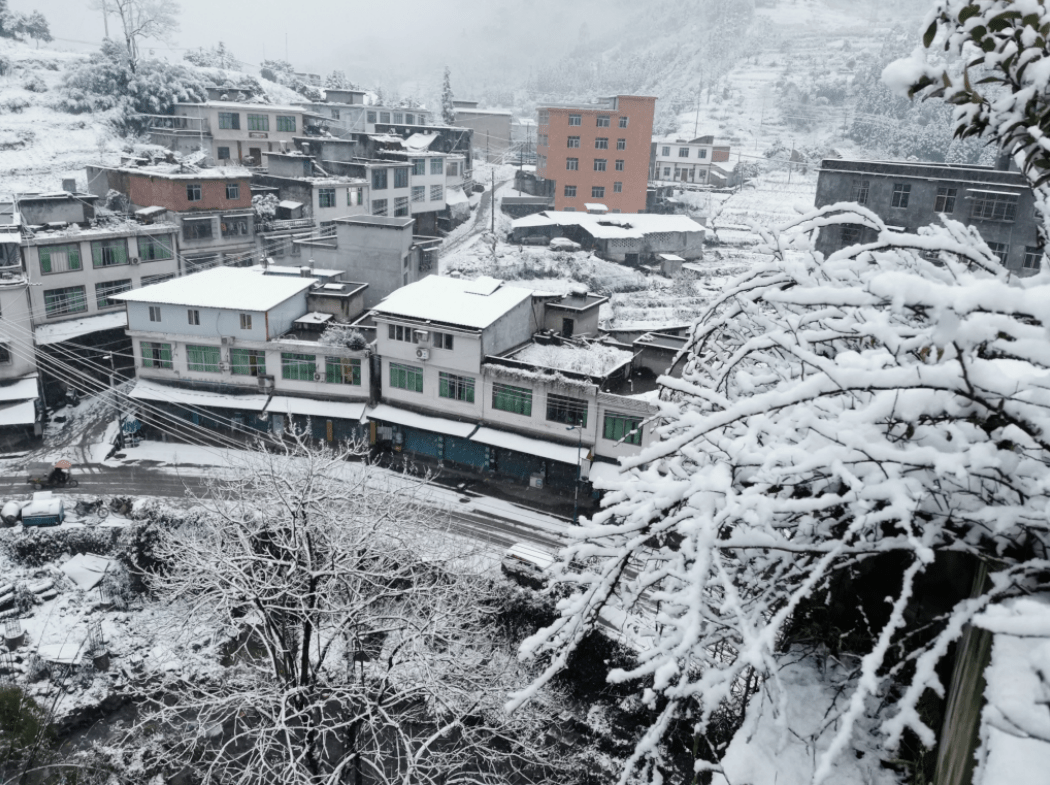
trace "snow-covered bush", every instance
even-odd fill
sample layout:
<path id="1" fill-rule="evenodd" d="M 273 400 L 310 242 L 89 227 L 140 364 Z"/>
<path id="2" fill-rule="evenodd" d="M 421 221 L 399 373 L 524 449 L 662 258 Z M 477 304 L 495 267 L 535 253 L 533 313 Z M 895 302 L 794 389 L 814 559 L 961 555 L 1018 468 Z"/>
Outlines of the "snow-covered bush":
<path id="1" fill-rule="evenodd" d="M 25 90 L 36 93 L 43 93 L 48 90 L 47 86 L 43 79 L 38 74 L 33 74 L 26 77 L 22 82 L 22 86 Z"/>
<path id="2" fill-rule="evenodd" d="M 319 344 L 326 346 L 348 348 L 354 350 L 364 350 L 368 344 L 367 340 L 361 332 L 346 324 L 333 324 L 326 329 L 319 338 Z"/>
<path id="3" fill-rule="evenodd" d="M 626 477 L 612 482 L 605 509 L 573 536 L 553 574 L 576 593 L 560 605 L 560 619 L 525 643 L 524 652 L 546 658 L 544 682 L 556 675 L 606 607 L 625 607 L 655 620 L 655 632 L 637 667 L 612 672 L 609 680 L 649 679 L 641 697 L 656 712 L 620 781 L 637 773 L 659 782 L 668 733 L 684 724 L 704 741 L 723 706 L 738 708 L 757 679 L 786 737 L 788 691 L 781 677 L 785 651 L 797 658 L 798 623 L 817 608 L 851 624 L 833 635 L 849 674 L 822 722 L 834 732 L 813 756 L 812 782 L 836 781 L 836 764 L 862 730 L 891 752 L 909 735 L 928 748 L 938 740 L 920 704 L 925 695 L 946 696 L 938 669 L 967 624 L 992 605 L 1050 590 L 1050 440 L 1050 360 L 1045 335 L 1050 326 L 1050 271 L 1023 278 L 1005 269 L 976 229 L 951 220 L 910 233 L 891 231 L 876 214 L 857 204 L 824 207 L 763 238 L 768 260 L 737 279 L 694 325 L 683 376 L 662 381 L 660 440 L 624 463 Z M 1035 191 L 1040 245 L 1050 239 L 1050 69 L 1045 40 L 1050 8 L 1030 2 L 1024 17 L 1010 0 L 936 0 L 923 42 L 992 72 L 992 83 L 947 78 L 942 60 L 911 60 L 886 70 L 888 84 L 953 102 L 956 136 L 981 137 L 1013 154 Z M 814 235 L 844 224 L 866 227 L 875 240 L 824 256 L 814 249 Z M 952 571 L 964 571 L 960 586 L 931 600 L 928 584 Z M 716 769 L 723 750 L 699 748 L 696 771 Z M 514 697 L 511 708 L 528 701 L 529 690 Z M 824 654 L 836 650 L 816 636 Z"/>
<path id="4" fill-rule="evenodd" d="M 255 215 L 260 221 L 272 221 L 275 217 L 279 199 L 273 193 L 257 194 L 252 197 L 252 204 Z"/>

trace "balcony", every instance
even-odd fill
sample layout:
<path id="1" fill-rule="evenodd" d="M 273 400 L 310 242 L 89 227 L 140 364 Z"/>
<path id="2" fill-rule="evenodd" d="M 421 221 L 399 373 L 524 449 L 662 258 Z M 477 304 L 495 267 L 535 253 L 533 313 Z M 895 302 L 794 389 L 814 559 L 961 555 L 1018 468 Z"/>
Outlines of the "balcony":
<path id="1" fill-rule="evenodd" d="M 148 129 L 151 133 L 168 133 L 176 135 L 211 135 L 210 124 L 206 118 L 198 118 L 179 116 L 142 114 L 137 117 L 146 122 Z"/>

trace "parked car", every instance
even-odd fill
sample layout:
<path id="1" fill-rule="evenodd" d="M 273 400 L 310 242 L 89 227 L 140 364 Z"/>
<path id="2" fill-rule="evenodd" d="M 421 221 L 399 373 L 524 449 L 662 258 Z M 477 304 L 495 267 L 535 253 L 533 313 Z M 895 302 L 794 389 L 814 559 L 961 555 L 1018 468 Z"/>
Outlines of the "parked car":
<path id="1" fill-rule="evenodd" d="M 540 547 L 529 543 L 520 542 L 511 546 L 505 553 L 501 562 L 502 572 L 509 578 L 522 585 L 536 589 L 542 589 L 546 584 L 546 572 L 556 560 L 554 554 Z"/>
<path id="2" fill-rule="evenodd" d="M 52 491 L 34 492 L 31 502 L 21 509 L 22 527 L 55 526 L 60 525 L 64 522 L 65 516 L 64 501 L 54 498 Z"/>
<path id="3" fill-rule="evenodd" d="M 573 252 L 581 250 L 582 246 L 576 242 L 564 237 L 555 237 L 550 240 L 549 247 L 553 250 L 566 251 Z"/>
<path id="4" fill-rule="evenodd" d="M 0 510 L 0 520 L 7 526 L 12 526 L 18 523 L 21 517 L 21 513 L 24 503 L 13 500 L 4 504 L 2 510 Z"/>

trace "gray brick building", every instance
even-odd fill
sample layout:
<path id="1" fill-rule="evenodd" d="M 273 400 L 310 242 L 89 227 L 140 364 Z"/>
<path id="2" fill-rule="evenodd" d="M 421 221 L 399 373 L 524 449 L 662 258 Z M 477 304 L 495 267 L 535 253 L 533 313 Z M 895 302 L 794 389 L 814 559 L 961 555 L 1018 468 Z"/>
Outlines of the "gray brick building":
<path id="1" fill-rule="evenodd" d="M 921 162 L 917 163 L 824 159 L 818 178 L 815 206 L 820 207 L 839 202 L 858 202 L 873 211 L 889 226 L 912 232 L 923 226 L 939 222 L 939 213 L 976 228 L 1008 268 L 1022 274 L 1035 273 L 1041 258 L 1032 190 L 1019 172 L 983 166 Z M 826 255 L 852 243 L 874 240 L 873 232 L 858 226 L 845 225 L 822 229 L 816 247 Z"/>

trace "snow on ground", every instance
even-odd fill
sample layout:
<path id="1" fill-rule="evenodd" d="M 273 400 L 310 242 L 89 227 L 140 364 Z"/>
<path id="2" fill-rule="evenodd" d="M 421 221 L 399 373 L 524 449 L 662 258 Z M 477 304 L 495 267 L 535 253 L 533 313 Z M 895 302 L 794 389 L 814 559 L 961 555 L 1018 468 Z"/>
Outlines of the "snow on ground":
<path id="1" fill-rule="evenodd" d="M 731 741 L 722 760 L 724 775 L 715 773 L 712 785 L 810 785 L 822 754 L 828 748 L 838 729 L 834 715 L 846 708 L 846 701 L 836 694 L 830 662 L 827 678 L 811 659 L 786 665 L 779 673 L 782 689 L 786 690 L 786 717 L 777 718 L 778 706 L 763 689 L 752 698 L 747 708 L 744 724 Z M 863 721 L 854 731 L 854 747 L 838 757 L 825 782 L 873 785 L 896 785 L 897 779 L 890 771 L 881 767 L 878 741 Z"/>

